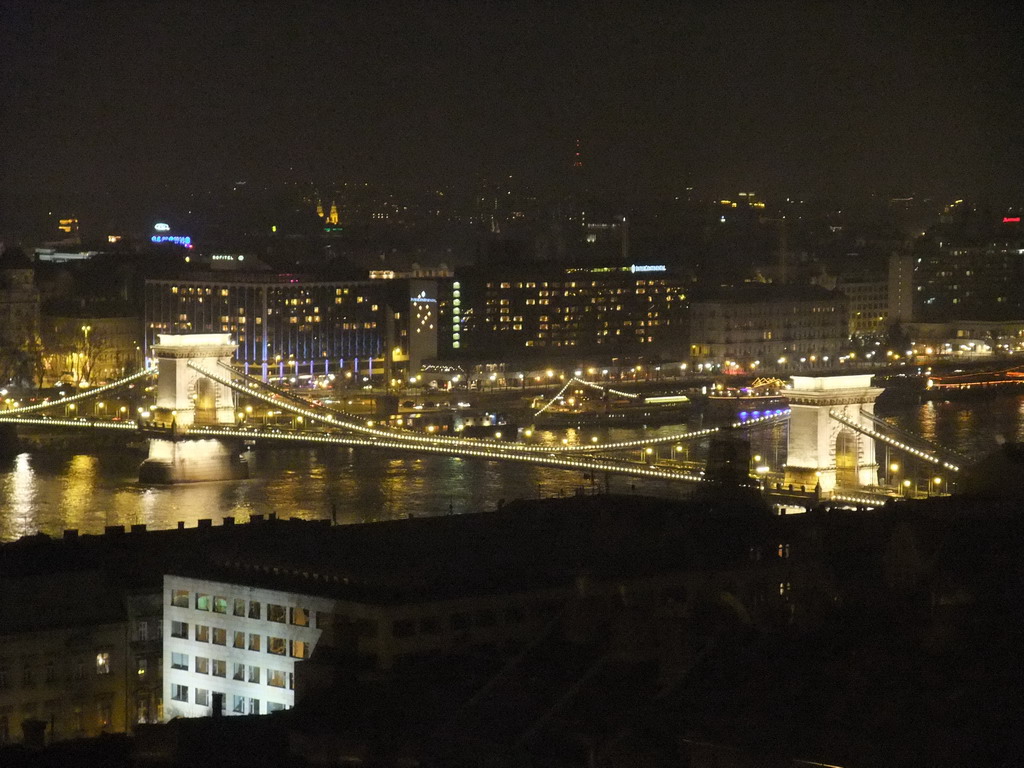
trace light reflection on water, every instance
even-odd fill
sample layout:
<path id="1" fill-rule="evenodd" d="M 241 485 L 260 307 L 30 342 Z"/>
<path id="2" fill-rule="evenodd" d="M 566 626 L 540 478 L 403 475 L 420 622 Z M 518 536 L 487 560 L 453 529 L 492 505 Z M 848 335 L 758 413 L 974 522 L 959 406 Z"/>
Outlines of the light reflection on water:
<path id="1" fill-rule="evenodd" d="M 995 450 L 1000 440 L 1017 441 L 1024 440 L 1024 396 L 1004 394 L 952 401 L 931 401 L 919 404 L 891 404 L 881 401 L 876 409 L 877 414 L 900 427 L 918 434 L 938 444 L 955 450 L 970 457 L 979 457 Z"/>
<path id="2" fill-rule="evenodd" d="M 52 449 L 0 459 L 0 541 L 40 532 L 59 536 L 63 528 L 76 528 L 85 533 L 101 532 L 106 525 L 145 524 L 154 528 L 174 527 L 179 520 L 192 527 L 199 519 L 232 516 L 244 523 L 250 515 L 271 513 L 308 519 L 329 519 L 334 508 L 340 524 L 493 509 L 501 500 L 570 494 L 592 482 L 603 487 L 605 478 L 584 479 L 580 473 L 516 463 L 503 464 L 451 457 L 403 455 L 337 446 L 302 449 L 261 450 L 249 454 L 251 476 L 249 480 L 170 486 L 141 486 L 136 479 L 141 456 L 128 451 L 64 452 Z M 994 449 L 996 434 L 1014 440 L 1024 440 L 1024 396 L 1003 396 L 983 400 L 913 404 L 878 404 L 877 413 L 901 427 L 973 456 Z M 704 425 L 696 424 L 638 429 L 596 427 L 538 432 L 533 439 L 556 445 L 565 437 L 570 444 L 587 443 L 596 435 L 600 440 L 625 440 L 643 434 L 660 437 Z M 752 433 L 752 453 L 763 454 L 764 462 L 776 469 L 785 461 L 785 426 L 760 428 Z M 611 491 L 682 497 L 691 492 L 688 486 L 611 476 Z M 703 462 L 707 449 L 695 444 L 685 444 L 685 450 L 673 455 Z M 658 448 L 662 457 L 672 454 L 672 444 Z"/>

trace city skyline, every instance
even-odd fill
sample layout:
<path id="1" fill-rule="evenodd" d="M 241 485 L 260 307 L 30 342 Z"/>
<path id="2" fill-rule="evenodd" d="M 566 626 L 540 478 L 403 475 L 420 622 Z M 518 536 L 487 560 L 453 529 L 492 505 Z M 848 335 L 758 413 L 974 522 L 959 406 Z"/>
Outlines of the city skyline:
<path id="1" fill-rule="evenodd" d="M 106 216 L 144 201 L 177 202 L 196 189 L 248 179 L 273 183 L 328 178 L 465 185 L 478 178 L 512 176 L 537 189 L 557 191 L 571 183 L 578 140 L 589 184 L 624 199 L 696 185 L 708 190 L 752 188 L 770 194 L 954 196 L 999 203 L 1020 201 L 1024 171 L 1023 102 L 1014 87 L 1024 70 L 1017 44 L 1023 24 L 1010 8 L 947 3 L 888 8 L 869 3 L 723 3 L 710 8 L 663 4 L 556 5 L 396 4 L 383 11 L 309 2 L 283 7 L 266 4 L 21 3 L 4 0 L 4 151 L 0 153 L 8 208 L 21 198 L 85 207 Z"/>

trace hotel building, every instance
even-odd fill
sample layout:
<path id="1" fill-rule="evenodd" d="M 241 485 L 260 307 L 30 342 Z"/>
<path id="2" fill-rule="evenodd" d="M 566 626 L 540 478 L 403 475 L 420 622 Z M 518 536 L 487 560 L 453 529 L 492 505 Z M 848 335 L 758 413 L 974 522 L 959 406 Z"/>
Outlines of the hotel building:
<path id="1" fill-rule="evenodd" d="M 169 280 L 147 280 L 145 287 L 145 354 L 157 343 L 157 334 L 229 332 L 238 346 L 235 358 L 253 374 L 272 377 L 325 375 L 344 371 L 362 375 L 393 375 L 418 371 L 423 362 L 437 356 L 437 281 L 410 279 L 347 281 L 320 281 L 297 275 L 257 273 L 230 273 Z"/>
<path id="2" fill-rule="evenodd" d="M 475 270 L 457 278 L 459 295 L 452 299 L 453 347 L 472 357 L 485 353 L 507 357 L 596 356 L 632 355 L 637 356 L 680 355 L 686 350 L 683 337 L 687 280 L 668 272 L 664 265 L 528 267 L 512 270 Z"/>

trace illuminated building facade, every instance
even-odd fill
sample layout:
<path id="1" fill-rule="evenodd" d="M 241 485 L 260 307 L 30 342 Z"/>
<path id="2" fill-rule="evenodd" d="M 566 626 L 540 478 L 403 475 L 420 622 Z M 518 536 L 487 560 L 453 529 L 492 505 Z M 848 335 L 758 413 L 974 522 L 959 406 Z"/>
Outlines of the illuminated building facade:
<path id="1" fill-rule="evenodd" d="M 119 317 L 79 316 L 71 317 L 44 315 L 41 319 L 41 336 L 45 352 L 42 361 L 45 384 L 72 383 L 79 386 L 82 382 L 97 384 L 120 378 L 141 368 L 143 364 L 139 335 L 140 321 L 137 316 Z"/>
<path id="2" fill-rule="evenodd" d="M 585 266 L 510 270 L 478 271 L 459 276 L 452 284 L 452 297 L 444 318 L 446 326 L 450 315 L 453 348 L 473 356 L 498 354 L 513 357 L 634 355 L 639 356 L 676 355 L 686 351 L 683 337 L 687 283 L 658 264 L 606 267 Z"/>
<path id="3" fill-rule="evenodd" d="M 694 299 L 690 305 L 690 354 L 692 362 L 753 370 L 760 366 L 772 366 L 810 362 L 827 364 L 836 361 L 843 352 L 849 340 L 849 328 L 846 299 L 841 293 L 814 286 L 757 284 L 706 294 Z"/>
<path id="4" fill-rule="evenodd" d="M 174 280 L 148 280 L 145 289 L 145 346 L 147 357 L 158 333 L 230 333 L 238 348 L 235 359 L 261 375 L 324 375 L 345 371 L 363 375 L 417 371 L 424 361 L 437 356 L 437 286 L 434 280 L 317 281 L 297 275 L 233 274 Z"/>

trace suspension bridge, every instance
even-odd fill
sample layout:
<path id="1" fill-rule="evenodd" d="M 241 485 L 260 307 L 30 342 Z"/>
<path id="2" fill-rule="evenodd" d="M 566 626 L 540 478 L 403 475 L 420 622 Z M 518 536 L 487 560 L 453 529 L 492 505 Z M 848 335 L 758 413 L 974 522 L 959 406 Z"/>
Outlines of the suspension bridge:
<path id="1" fill-rule="evenodd" d="M 157 365 L 100 387 L 46 401 L 0 411 L 0 425 L 73 430 L 113 431 L 146 437 L 150 453 L 140 469 L 141 481 L 171 483 L 246 477 L 246 465 L 239 459 L 243 444 L 337 445 L 405 453 L 435 454 L 491 461 L 533 464 L 590 474 L 602 473 L 686 483 L 705 483 L 704 472 L 677 459 L 683 444 L 789 421 L 789 466 L 775 487 L 784 490 L 815 488 L 815 492 L 862 503 L 876 503 L 885 496 L 878 486 L 874 447 L 876 441 L 949 472 L 958 472 L 962 458 L 918 437 L 886 430 L 887 423 L 872 414 L 873 400 L 881 390 L 871 389 L 869 376 L 795 377 L 790 406 L 721 426 L 618 441 L 595 440 L 587 444 L 548 444 L 420 433 L 386 425 L 309 400 L 239 371 L 230 364 L 234 348 L 227 334 L 164 335 L 154 349 Z M 81 405 L 148 382 L 155 383 L 156 401 L 131 413 L 83 416 Z M 260 403 L 292 417 L 291 425 L 253 424 L 243 417 L 242 402 Z M 629 394 L 576 378 L 565 385 L 583 385 L 625 397 Z M 665 458 L 658 449 L 664 445 L 674 446 Z"/>

